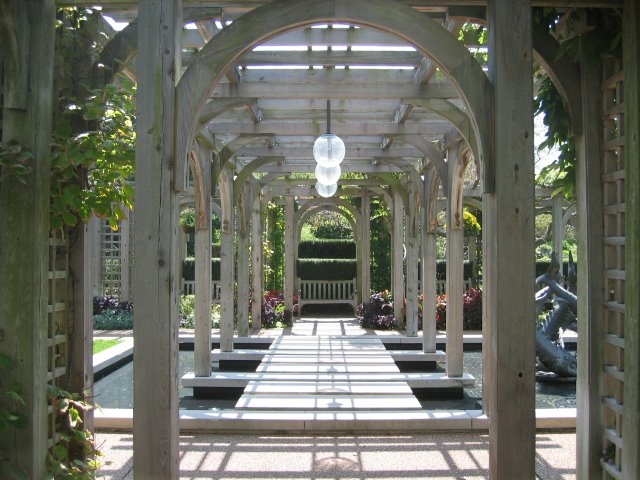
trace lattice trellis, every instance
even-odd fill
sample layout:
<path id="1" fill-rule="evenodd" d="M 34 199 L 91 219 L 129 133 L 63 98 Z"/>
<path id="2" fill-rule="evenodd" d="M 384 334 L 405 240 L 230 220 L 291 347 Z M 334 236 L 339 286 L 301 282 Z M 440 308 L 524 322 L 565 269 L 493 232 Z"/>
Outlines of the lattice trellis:
<path id="1" fill-rule="evenodd" d="M 62 240 L 51 238 L 49 242 L 48 300 L 47 352 L 48 368 L 47 383 L 62 387 L 67 373 L 69 364 L 68 322 L 68 276 L 69 268 L 68 245 Z M 48 410 L 48 436 L 49 448 L 55 444 L 57 435 L 56 426 L 56 417 L 50 404 Z"/>
<path id="2" fill-rule="evenodd" d="M 604 365 L 603 400 L 603 424 L 605 428 L 603 442 L 603 449 L 607 454 L 602 462 L 604 480 L 621 478 L 621 460 L 623 453 L 622 427 L 624 408 L 624 349 L 625 293 L 625 175 L 624 134 L 624 95 L 623 74 L 619 60 L 610 58 L 604 61 L 603 101 L 604 117 L 604 145 L 602 174 L 603 192 L 604 262 L 604 283 L 606 290 L 606 299 L 604 307 L 604 333 L 603 361 Z"/>

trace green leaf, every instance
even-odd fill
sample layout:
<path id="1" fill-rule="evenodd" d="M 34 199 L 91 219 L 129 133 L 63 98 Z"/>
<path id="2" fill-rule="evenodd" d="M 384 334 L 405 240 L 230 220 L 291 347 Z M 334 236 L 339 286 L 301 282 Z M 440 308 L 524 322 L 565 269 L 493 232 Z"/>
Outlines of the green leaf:
<path id="1" fill-rule="evenodd" d="M 5 355 L 0 353 L 0 367 L 4 369 L 9 370 L 13 367 L 13 363 L 11 359 Z"/>
<path id="2" fill-rule="evenodd" d="M 67 459 L 68 455 L 68 451 L 65 445 L 57 444 L 54 449 L 54 453 L 55 457 L 58 461 L 64 461 Z"/>

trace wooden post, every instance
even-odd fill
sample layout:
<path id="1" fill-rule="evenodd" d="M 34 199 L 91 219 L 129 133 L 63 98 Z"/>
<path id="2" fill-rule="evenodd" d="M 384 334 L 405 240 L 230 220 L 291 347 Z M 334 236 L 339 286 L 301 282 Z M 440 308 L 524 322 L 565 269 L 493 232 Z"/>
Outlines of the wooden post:
<path id="1" fill-rule="evenodd" d="M 603 433 L 601 396 L 602 391 L 603 351 L 602 337 L 603 329 L 604 279 L 603 246 L 602 179 L 602 65 L 600 61 L 581 51 L 581 84 L 583 133 L 576 140 L 576 156 L 577 230 L 579 272 L 577 283 L 579 300 L 577 310 L 579 343 L 578 348 L 577 410 L 578 414 L 576 424 L 577 478 L 597 478 L 602 476 L 600 463 Z"/>
<path id="2" fill-rule="evenodd" d="M 640 289 L 640 252 L 637 247 L 640 243 L 640 217 L 635 209 L 640 201 L 640 72 L 638 63 L 640 59 L 640 9 L 636 1 L 629 0 L 625 1 L 623 33 L 625 104 L 625 159 L 626 177 L 625 181 L 627 213 L 625 220 L 626 243 L 625 258 L 626 267 L 625 290 L 625 332 L 624 417 L 622 433 L 623 443 L 622 470 L 624 479 L 640 478 L 640 400 L 639 392 L 640 384 L 640 299 L 638 293 Z"/>
<path id="3" fill-rule="evenodd" d="M 463 255 L 464 251 L 463 190 L 463 176 L 466 165 L 458 144 L 447 150 L 448 164 L 449 197 L 447 203 L 447 224 L 446 281 L 447 285 L 446 330 L 446 371 L 448 377 L 460 377 L 463 373 L 463 292 L 464 266 Z"/>
<path id="4" fill-rule="evenodd" d="M 361 245 L 362 261 L 362 267 L 360 275 L 361 277 L 361 299 L 360 297 L 361 302 L 367 302 L 371 294 L 371 248 L 370 239 L 371 235 L 370 224 L 371 211 L 370 202 L 370 195 L 368 191 L 364 191 L 361 202 L 362 228 L 360 241 Z"/>
<path id="5" fill-rule="evenodd" d="M 495 189 L 485 193 L 485 223 L 487 244 L 493 245 L 484 263 L 486 275 L 493 279 L 485 287 L 486 299 L 492 314 L 488 345 L 491 374 L 489 387 L 491 400 L 489 407 L 490 427 L 490 479 L 530 479 L 535 477 L 535 387 L 534 230 L 534 196 L 532 86 L 532 34 L 531 1 L 494 0 L 488 3 L 490 75 L 494 88 L 494 143 Z"/>
<path id="6" fill-rule="evenodd" d="M 220 176 L 220 191 L 222 206 L 220 267 L 221 271 L 221 314 L 220 337 L 220 350 L 226 352 L 233 351 L 233 340 L 235 317 L 234 299 L 235 295 L 234 229 L 234 201 L 233 189 L 234 181 L 232 168 L 228 162 L 222 169 Z"/>
<path id="7" fill-rule="evenodd" d="M 258 191 L 253 200 L 251 225 L 252 229 L 251 235 L 252 247 L 252 329 L 256 331 L 262 329 L 262 321 L 261 314 L 263 297 L 262 297 L 264 277 L 263 270 L 263 238 L 262 209 L 262 194 Z"/>
<path id="8" fill-rule="evenodd" d="M 119 301 L 131 301 L 131 295 L 130 262 L 130 224 L 129 217 L 131 212 L 125 205 L 123 209 L 127 218 L 120 222 L 120 233 L 121 237 L 120 248 L 120 290 Z"/>
<path id="9" fill-rule="evenodd" d="M 249 299 L 250 295 L 249 272 L 249 260 L 250 256 L 249 241 L 249 222 L 251 213 L 249 210 L 251 204 L 249 192 L 247 191 L 251 186 L 246 182 L 241 187 L 241 191 L 238 197 L 238 208 L 239 216 L 237 268 L 238 281 L 237 284 L 237 332 L 238 336 L 247 336 L 249 332 Z"/>
<path id="10" fill-rule="evenodd" d="M 294 220 L 295 216 L 294 205 L 294 197 L 290 195 L 284 196 L 285 204 L 285 231 L 284 235 L 285 239 L 285 263 L 284 286 L 284 301 L 285 309 L 293 313 L 293 299 L 295 287 L 295 259 L 297 256 L 294 250 L 296 248 L 295 241 L 295 229 Z"/>
<path id="11" fill-rule="evenodd" d="M 436 298 L 437 294 L 436 275 L 436 212 L 439 178 L 435 168 L 431 166 L 425 170 L 423 185 L 422 234 L 421 282 L 423 297 L 423 352 L 433 354 L 436 350 Z"/>
<path id="12" fill-rule="evenodd" d="M 178 283 L 178 204 L 174 190 L 174 162 L 185 162 L 186 158 L 174 158 L 175 87 L 180 55 L 179 37 L 182 30 L 182 8 L 180 0 L 158 0 L 139 3 L 138 69 L 139 87 L 137 99 L 136 158 L 136 221 L 134 227 L 134 242 L 136 255 L 134 281 L 134 294 L 136 302 L 134 326 L 135 349 L 134 354 L 134 475 L 136 479 L 172 479 L 178 477 L 178 396 L 177 353 L 178 326 L 177 309 Z"/>
<path id="13" fill-rule="evenodd" d="M 211 349 L 211 306 L 212 302 L 211 279 L 211 241 L 212 237 L 211 218 L 211 150 L 203 145 L 199 145 L 197 153 L 191 155 L 191 164 L 194 177 L 195 207 L 196 216 L 195 237 L 195 270 L 194 274 L 195 284 L 195 305 L 194 318 L 195 322 L 194 341 L 194 372 L 196 376 L 207 377 L 211 375 L 212 362 Z"/>
<path id="14" fill-rule="evenodd" d="M 406 336 L 417 337 L 418 327 L 418 241 L 419 227 L 418 227 L 420 195 L 417 189 L 422 189 L 422 185 L 415 185 L 410 179 L 408 194 L 409 200 L 407 208 L 406 249 L 407 254 L 406 271 Z"/>
<path id="15" fill-rule="evenodd" d="M 2 127 L 2 142 L 14 140 L 33 153 L 30 174 L 23 176 L 24 184 L 10 179 L 4 180 L 0 188 L 0 264 L 5 272 L 0 291 L 0 352 L 15 362 L 11 372 L 2 372 L 7 384 L 15 381 L 21 385 L 26 405 L 21 410 L 29 420 L 24 428 L 9 430 L 0 435 L 0 448 L 13 464 L 22 469 L 28 478 L 44 478 L 46 469 L 47 441 L 47 293 L 49 210 L 49 144 L 51 140 L 55 9 L 53 0 L 42 0 L 30 2 L 4 2 L 0 9 L 4 31 L 2 37 L 13 35 L 19 40 L 14 49 L 3 43 L 5 85 Z"/>
<path id="16" fill-rule="evenodd" d="M 557 253 L 560 264 L 560 275 L 564 275 L 563 249 L 564 235 L 563 208 L 563 200 L 562 196 L 557 196 L 552 199 L 552 228 L 553 250 Z"/>
<path id="17" fill-rule="evenodd" d="M 405 324 L 403 315 L 405 294 L 404 275 L 404 252 L 403 237 L 404 231 L 403 218 L 404 217 L 402 195 L 394 190 L 392 194 L 393 201 L 392 224 L 392 253 L 391 257 L 392 263 L 392 287 L 394 307 L 394 315 L 399 328 L 403 328 Z"/>
<path id="18" fill-rule="evenodd" d="M 73 299 L 73 308 L 69 320 L 73 326 L 70 337 L 70 361 L 67 379 L 67 391 L 84 394 L 91 402 L 93 398 L 92 390 L 93 386 L 93 298 L 91 286 L 92 256 L 92 247 L 97 242 L 90 222 L 81 226 L 76 229 L 77 238 L 73 242 L 75 246 L 70 253 L 69 262 L 69 267 L 71 279 L 70 289 L 67 298 Z M 88 410 L 83 414 L 84 427 L 93 431 L 93 410 Z"/>

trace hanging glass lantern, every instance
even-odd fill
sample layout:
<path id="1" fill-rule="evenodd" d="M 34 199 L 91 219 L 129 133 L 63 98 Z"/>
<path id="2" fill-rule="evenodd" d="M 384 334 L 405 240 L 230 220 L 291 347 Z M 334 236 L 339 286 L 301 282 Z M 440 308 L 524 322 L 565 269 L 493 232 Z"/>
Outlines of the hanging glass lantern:
<path id="1" fill-rule="evenodd" d="M 315 175 L 317 179 L 318 183 L 327 184 L 332 184 L 336 183 L 339 179 L 341 174 L 341 170 L 340 166 L 328 167 L 317 165 L 315 169 Z"/>
<path id="2" fill-rule="evenodd" d="M 319 195 L 323 197 L 328 198 L 332 196 L 336 193 L 338 187 L 337 183 L 329 184 L 325 184 L 318 182 L 315 187 Z"/>
<path id="3" fill-rule="evenodd" d="M 329 168 L 338 166 L 343 161 L 346 152 L 344 142 L 337 135 L 330 133 L 326 133 L 317 138 L 313 147 L 313 156 L 317 163 L 321 166 Z"/>

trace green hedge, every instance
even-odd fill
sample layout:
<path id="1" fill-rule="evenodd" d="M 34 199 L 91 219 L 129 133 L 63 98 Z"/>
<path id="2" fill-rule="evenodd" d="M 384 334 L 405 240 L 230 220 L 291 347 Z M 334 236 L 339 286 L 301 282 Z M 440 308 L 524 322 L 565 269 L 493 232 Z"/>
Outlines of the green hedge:
<path id="1" fill-rule="evenodd" d="M 299 278 L 307 280 L 350 280 L 356 277 L 357 264 L 355 259 L 331 259 L 307 258 L 298 260 L 297 269 L 297 273 Z"/>
<path id="2" fill-rule="evenodd" d="M 310 258 L 317 259 L 356 259 L 356 245 L 353 239 L 316 239 L 314 240 L 307 240 L 299 242 L 298 251 L 298 257 L 302 259 Z"/>
<path id="3" fill-rule="evenodd" d="M 182 276 L 184 280 L 191 281 L 195 279 L 195 257 L 188 257 L 183 261 L 182 270 Z M 220 280 L 220 258 L 212 258 L 211 265 L 211 276 L 212 280 Z"/>
<path id="4" fill-rule="evenodd" d="M 436 278 L 440 280 L 446 279 L 446 260 L 439 260 L 436 264 Z M 471 263 L 465 260 L 464 265 L 464 278 L 466 279 L 472 277 L 472 272 Z"/>

